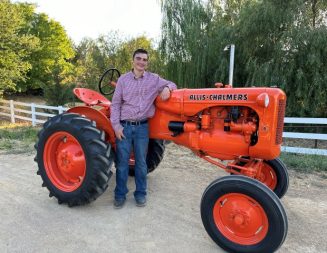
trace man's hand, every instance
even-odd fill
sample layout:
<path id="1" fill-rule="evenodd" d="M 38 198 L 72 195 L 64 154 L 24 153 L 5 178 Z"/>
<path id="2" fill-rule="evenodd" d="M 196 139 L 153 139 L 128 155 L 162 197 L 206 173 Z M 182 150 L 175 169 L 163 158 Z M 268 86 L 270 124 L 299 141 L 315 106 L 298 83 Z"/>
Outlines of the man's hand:
<path id="1" fill-rule="evenodd" d="M 167 100 L 170 96 L 170 89 L 167 87 L 165 87 L 160 94 L 159 94 L 161 98 L 163 101 Z"/>
<path id="2" fill-rule="evenodd" d="M 126 138 L 123 133 L 123 127 L 122 129 L 115 131 L 115 134 L 118 139 L 121 140 Z"/>

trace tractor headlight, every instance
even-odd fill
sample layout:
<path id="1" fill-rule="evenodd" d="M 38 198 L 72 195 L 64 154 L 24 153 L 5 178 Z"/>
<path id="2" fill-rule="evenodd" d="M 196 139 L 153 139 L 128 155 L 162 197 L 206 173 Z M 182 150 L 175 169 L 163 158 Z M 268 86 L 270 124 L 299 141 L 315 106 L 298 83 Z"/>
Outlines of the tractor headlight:
<path id="1" fill-rule="evenodd" d="M 265 99 L 265 107 L 268 107 L 269 103 L 269 98 L 268 94 L 266 94 Z"/>
<path id="2" fill-rule="evenodd" d="M 269 103 L 270 102 L 269 97 L 267 93 L 260 93 L 262 94 L 258 95 L 256 101 L 258 105 L 266 108 L 268 107 Z"/>

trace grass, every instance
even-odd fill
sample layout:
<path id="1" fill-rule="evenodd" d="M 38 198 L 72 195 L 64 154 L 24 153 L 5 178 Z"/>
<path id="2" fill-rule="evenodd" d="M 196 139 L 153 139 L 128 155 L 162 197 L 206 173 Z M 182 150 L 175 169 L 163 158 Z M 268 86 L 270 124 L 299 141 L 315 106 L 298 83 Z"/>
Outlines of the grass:
<path id="1" fill-rule="evenodd" d="M 289 169 L 292 169 L 300 172 L 304 172 L 309 173 L 313 171 L 322 172 L 327 172 L 327 158 L 326 156 L 316 155 L 298 154 L 288 153 L 282 153 L 280 158 L 286 165 Z"/>
<path id="2" fill-rule="evenodd" d="M 33 146 L 37 139 L 37 133 L 39 130 L 39 128 L 33 127 L 30 125 L 25 123 L 23 124 L 12 124 L 4 122 L 0 122 L 0 151 L 9 151 L 12 153 L 30 152 L 34 150 Z"/>

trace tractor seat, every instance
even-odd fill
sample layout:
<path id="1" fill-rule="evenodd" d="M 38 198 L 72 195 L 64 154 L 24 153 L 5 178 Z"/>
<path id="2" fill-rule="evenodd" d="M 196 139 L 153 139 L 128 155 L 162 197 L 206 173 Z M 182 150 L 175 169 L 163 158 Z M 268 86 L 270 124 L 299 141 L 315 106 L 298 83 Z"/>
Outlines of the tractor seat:
<path id="1" fill-rule="evenodd" d="M 90 106 L 97 105 L 105 107 L 109 107 L 111 104 L 111 102 L 105 97 L 99 93 L 93 90 L 84 88 L 75 88 L 73 91 L 76 96 L 87 105 Z"/>

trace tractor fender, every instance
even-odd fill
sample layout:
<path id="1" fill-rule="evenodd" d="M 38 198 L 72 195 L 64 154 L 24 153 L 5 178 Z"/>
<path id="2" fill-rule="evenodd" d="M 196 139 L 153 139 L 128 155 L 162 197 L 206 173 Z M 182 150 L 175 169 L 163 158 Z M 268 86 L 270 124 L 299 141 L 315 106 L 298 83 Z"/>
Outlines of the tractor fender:
<path id="1" fill-rule="evenodd" d="M 99 130 L 103 130 L 106 134 L 106 141 L 109 141 L 111 145 L 115 148 L 115 134 L 111 123 L 108 117 L 110 114 L 109 107 L 108 109 L 104 108 L 100 110 L 100 111 L 87 106 L 78 106 L 76 107 L 71 108 L 66 112 L 75 113 L 76 113 L 84 116 L 91 120 L 95 121 L 96 122 L 96 126 Z"/>

